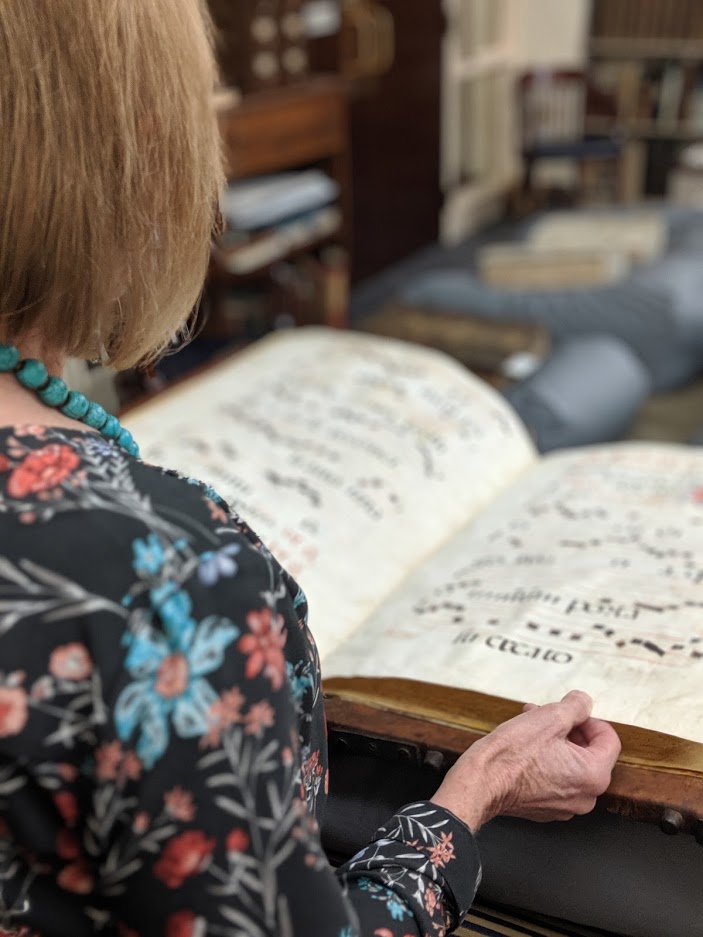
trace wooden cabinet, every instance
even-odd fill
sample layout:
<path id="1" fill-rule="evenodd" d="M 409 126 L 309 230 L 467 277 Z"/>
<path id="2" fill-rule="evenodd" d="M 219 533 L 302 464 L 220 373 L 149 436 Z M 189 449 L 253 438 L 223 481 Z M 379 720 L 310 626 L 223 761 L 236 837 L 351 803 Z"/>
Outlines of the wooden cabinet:
<path id="1" fill-rule="evenodd" d="M 340 192 L 339 201 L 343 216 L 343 228 L 340 239 L 349 247 L 352 239 L 352 211 L 348 107 L 346 89 L 339 79 L 332 77 L 318 77 L 296 86 L 245 96 L 241 103 L 219 110 L 219 122 L 225 150 L 225 163 L 228 179 L 233 180 L 316 165 L 324 169 L 338 184 Z"/>
<path id="2" fill-rule="evenodd" d="M 377 0 L 394 21 L 395 51 L 393 65 L 381 77 L 350 83 L 350 118 L 354 208 L 353 270 L 355 279 L 364 279 L 437 240 L 442 203 L 440 183 L 441 51 L 445 19 L 439 0 Z M 329 40 L 323 46 L 311 45 L 312 64 L 332 66 L 343 72 L 341 42 L 331 49 Z"/>
<path id="3" fill-rule="evenodd" d="M 270 296 L 268 319 L 280 313 L 302 322 L 323 320 L 331 324 L 342 324 L 346 319 L 346 285 L 348 274 L 348 250 L 352 243 L 352 222 L 347 95 L 343 82 L 336 77 L 316 77 L 298 85 L 247 95 L 238 103 L 219 109 L 219 123 L 223 140 L 227 178 L 232 181 L 313 167 L 321 169 L 336 182 L 339 190 L 337 205 L 342 219 L 336 212 L 332 224 L 322 229 L 319 225 L 295 238 L 275 228 L 253 237 L 238 248 L 240 262 L 235 266 L 228 248 L 222 245 L 215 250 L 209 282 L 211 325 L 226 333 L 227 325 L 215 325 L 225 317 L 222 311 L 235 290 L 259 289 Z M 304 285 L 310 297 L 307 301 L 281 285 L 282 266 L 293 263 L 312 282 Z M 324 263 L 317 262 L 317 253 L 324 253 Z M 242 263 L 242 250 L 247 251 L 247 264 Z M 326 250 L 339 246 L 347 250 Z"/>
<path id="4" fill-rule="evenodd" d="M 226 83 L 246 93 L 251 93 L 299 82 L 307 75 L 309 65 L 302 10 L 304 0 L 207 0 L 217 30 L 220 70 Z"/>
<path id="5" fill-rule="evenodd" d="M 320 163 L 328 164 L 324 167 L 336 179 L 346 199 L 350 182 L 348 161 L 349 149 L 347 103 L 344 87 L 338 79 L 316 78 L 298 86 L 246 96 L 240 103 L 220 111 L 219 122 L 225 148 L 226 173 L 231 180 L 238 179 Z"/>

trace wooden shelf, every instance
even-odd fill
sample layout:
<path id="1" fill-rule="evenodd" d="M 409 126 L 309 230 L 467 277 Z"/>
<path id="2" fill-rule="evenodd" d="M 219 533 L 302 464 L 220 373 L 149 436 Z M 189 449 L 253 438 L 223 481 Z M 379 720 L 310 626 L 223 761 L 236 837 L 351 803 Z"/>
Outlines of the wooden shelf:
<path id="1" fill-rule="evenodd" d="M 298 86 L 244 96 L 240 104 L 220 109 L 218 117 L 225 148 L 227 178 L 239 179 L 302 166 L 324 160 L 345 158 L 349 149 L 346 93 L 342 82 L 334 78 L 319 77 Z"/>
<path id="2" fill-rule="evenodd" d="M 648 59 L 671 59 L 681 61 L 703 61 L 703 40 L 634 38 L 620 37 L 592 37 L 589 45 L 591 57 L 596 58 Z"/>
<path id="3" fill-rule="evenodd" d="M 613 124 L 629 144 L 632 154 L 639 147 L 642 170 L 642 195 L 665 196 L 668 190 L 670 173 L 676 163 L 678 150 L 683 146 L 703 139 L 703 127 L 694 126 L 700 109 L 700 82 L 703 75 L 703 5 L 697 0 L 600 0 L 593 5 L 592 32 L 588 44 L 590 59 L 606 88 L 612 90 L 617 112 L 615 120 L 604 121 L 596 115 L 586 120 L 587 132 L 596 134 L 613 133 Z"/>
<path id="4" fill-rule="evenodd" d="M 224 146 L 226 173 L 229 180 L 238 180 L 315 165 L 320 165 L 339 186 L 338 204 L 342 213 L 341 231 L 334 237 L 347 247 L 351 247 L 352 211 L 348 99 L 346 87 L 342 80 L 333 76 L 317 76 L 298 85 L 244 96 L 239 103 L 222 106 L 217 113 Z"/>
<path id="5" fill-rule="evenodd" d="M 697 129 L 681 123 L 673 125 L 658 125 L 655 120 L 640 119 L 628 122 L 622 125 L 620 129 L 625 136 L 633 139 L 650 140 L 667 140 L 689 142 L 703 139 L 703 129 Z M 613 119 L 592 117 L 587 119 L 587 132 L 595 134 L 612 132 Z"/>
<path id="6" fill-rule="evenodd" d="M 279 263 L 293 261 L 327 246 L 343 245 L 349 254 L 352 241 L 350 158 L 349 152 L 348 97 L 345 83 L 337 77 L 320 75 L 295 85 L 246 95 L 238 102 L 224 102 L 218 109 L 218 119 L 224 146 L 226 176 L 231 181 L 244 180 L 275 173 L 299 170 L 314 166 L 321 169 L 337 183 L 339 193 L 336 204 L 340 214 L 333 224 L 320 231 L 312 230 L 307 240 L 294 237 L 286 250 L 271 257 L 262 253 L 263 260 L 253 269 L 228 271 L 215 250 L 210 270 L 209 291 L 215 318 L 233 286 L 257 283 L 270 290 L 272 269 Z"/>
<path id="7" fill-rule="evenodd" d="M 229 269 L 227 265 L 227 249 L 214 251 L 210 266 L 210 277 L 212 282 L 228 283 L 234 277 L 240 282 L 255 282 L 269 276 L 277 264 L 284 260 L 290 261 L 315 251 L 327 245 L 338 236 L 341 226 L 341 222 L 329 233 L 314 235 L 305 241 L 290 248 L 281 255 L 271 260 L 266 260 L 254 269 L 241 271 Z"/>

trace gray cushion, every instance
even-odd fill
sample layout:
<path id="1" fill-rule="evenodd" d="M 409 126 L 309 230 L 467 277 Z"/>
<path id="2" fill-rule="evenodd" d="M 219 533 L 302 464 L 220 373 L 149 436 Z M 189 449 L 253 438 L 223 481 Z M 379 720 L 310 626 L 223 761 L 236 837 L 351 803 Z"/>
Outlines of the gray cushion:
<path id="1" fill-rule="evenodd" d="M 650 393 L 651 383 L 647 370 L 625 343 L 609 335 L 592 335 L 565 341 L 532 377 L 509 388 L 505 395 L 529 430 L 541 452 L 620 439 L 627 431 Z"/>
<path id="2" fill-rule="evenodd" d="M 669 248 L 664 257 L 648 265 L 636 269 L 622 282 L 597 288 L 518 293 L 485 286 L 471 271 L 447 270 L 424 274 L 403 290 L 402 299 L 412 304 L 452 311 L 464 311 L 497 319 L 535 321 L 546 325 L 557 343 L 579 335 L 609 334 L 627 344 L 648 368 L 654 391 L 670 389 L 687 382 L 700 371 L 703 364 L 703 211 L 673 210 L 665 212 L 669 226 Z"/>

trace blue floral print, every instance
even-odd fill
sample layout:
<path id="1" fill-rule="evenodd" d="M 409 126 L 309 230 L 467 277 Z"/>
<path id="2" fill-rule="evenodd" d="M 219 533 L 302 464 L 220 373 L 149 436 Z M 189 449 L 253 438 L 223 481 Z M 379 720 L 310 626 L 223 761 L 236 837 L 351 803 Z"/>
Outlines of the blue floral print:
<path id="1" fill-rule="evenodd" d="M 34 937 L 51 932 L 80 937 L 258 937 L 296 934 L 334 937 L 448 937 L 473 898 L 479 871 L 478 854 L 469 830 L 441 808 L 424 801 L 401 809 L 350 862 L 333 872 L 323 850 L 319 830 L 327 798 L 329 774 L 319 659 L 308 627 L 306 596 L 247 526 L 210 488 L 138 462 L 91 432 L 31 427 L 0 431 L 0 588 L 5 609 L 0 626 L 0 934 Z"/>
<path id="2" fill-rule="evenodd" d="M 151 601 L 164 627 L 163 633 L 150 623 L 137 624 L 133 631 L 125 636 L 124 642 L 129 649 L 124 665 L 135 680 L 122 691 L 115 704 L 115 720 L 119 739 L 129 741 L 138 725 L 141 733 L 135 750 L 147 768 L 152 768 L 168 747 L 170 719 L 177 735 L 184 738 L 202 736 L 208 731 L 208 712 L 218 699 L 217 694 L 204 678 L 222 666 L 225 649 L 240 636 L 240 630 L 227 618 L 210 616 L 197 626 L 191 615 L 192 602 L 189 595 L 170 582 L 150 592 Z"/>
<path id="3" fill-rule="evenodd" d="M 153 577 L 158 575 L 162 568 L 165 560 L 165 552 L 159 538 L 156 534 L 152 533 L 145 539 L 138 539 L 133 542 L 133 567 L 138 576 Z"/>
<path id="4" fill-rule="evenodd" d="M 218 551 L 209 551 L 201 555 L 198 573 L 199 580 L 202 584 L 209 587 L 215 585 L 221 577 L 234 577 L 238 571 L 238 563 L 232 558 L 240 553 L 241 547 L 237 544 L 230 544 Z"/>

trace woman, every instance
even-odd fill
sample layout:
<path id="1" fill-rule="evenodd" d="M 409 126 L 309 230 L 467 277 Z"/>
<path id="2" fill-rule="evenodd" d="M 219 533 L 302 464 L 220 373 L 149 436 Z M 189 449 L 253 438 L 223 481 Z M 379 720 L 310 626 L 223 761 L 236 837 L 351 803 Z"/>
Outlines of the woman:
<path id="1" fill-rule="evenodd" d="M 480 872 L 473 832 L 498 812 L 543 821 L 587 812 L 607 786 L 620 745 L 611 727 L 590 718 L 591 700 L 572 692 L 562 702 L 528 711 L 474 746 L 447 775 L 432 801 L 407 806 L 388 822 L 367 848 L 335 874 L 322 854 L 318 825 L 326 798 L 327 764 L 319 669 L 302 592 L 245 525 L 210 489 L 139 462 L 134 442 L 112 417 L 66 389 L 58 377 L 69 355 L 127 367 L 153 360 L 182 326 L 203 285 L 221 175 L 216 128 L 210 103 L 215 76 L 207 27 L 198 0 L 0 0 L 0 341 L 0 890 L 0 928 L 27 935 L 166 935 L 170 937 L 258 935 L 443 935 L 456 927 L 473 899 Z"/>

